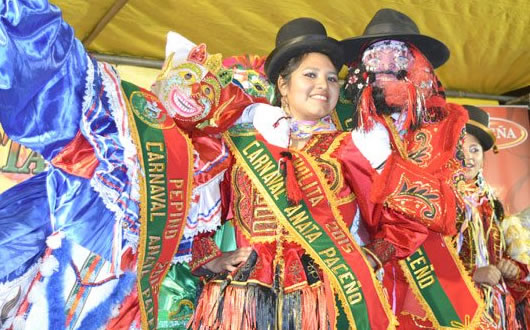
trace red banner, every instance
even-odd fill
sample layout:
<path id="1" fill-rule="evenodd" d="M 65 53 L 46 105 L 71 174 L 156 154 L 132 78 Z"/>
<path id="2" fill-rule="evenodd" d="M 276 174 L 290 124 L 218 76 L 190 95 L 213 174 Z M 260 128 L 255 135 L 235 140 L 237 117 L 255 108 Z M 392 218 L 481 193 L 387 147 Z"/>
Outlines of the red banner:
<path id="1" fill-rule="evenodd" d="M 506 214 L 513 214 L 522 210 L 530 205 L 530 141 L 529 137 L 530 127 L 529 121 L 530 113 L 527 106 L 486 106 L 480 107 L 490 114 L 490 126 L 496 136 L 499 153 L 496 154 L 490 151 L 485 153 L 484 168 L 484 175 L 487 181 L 495 190 L 497 195 L 503 203 Z"/>

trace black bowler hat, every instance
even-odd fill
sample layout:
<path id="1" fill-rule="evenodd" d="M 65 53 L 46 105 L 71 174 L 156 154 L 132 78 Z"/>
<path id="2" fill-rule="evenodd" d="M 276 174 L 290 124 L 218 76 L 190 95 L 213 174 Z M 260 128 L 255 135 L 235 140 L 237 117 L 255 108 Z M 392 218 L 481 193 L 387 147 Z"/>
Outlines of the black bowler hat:
<path id="1" fill-rule="evenodd" d="M 492 131 L 489 127 L 489 114 L 485 111 L 478 107 L 470 105 L 463 105 L 468 113 L 469 119 L 466 124 L 466 132 L 476 137 L 479 141 L 484 151 L 489 150 L 495 143 L 496 138 Z M 496 146 L 493 151 L 496 152 Z"/>
<path id="2" fill-rule="evenodd" d="M 280 70 L 282 70 L 291 58 L 307 53 L 312 52 L 322 53 L 328 56 L 339 72 L 344 62 L 343 50 L 339 42 L 336 40 L 327 36 L 326 30 L 322 23 L 312 18 L 297 18 L 283 25 L 278 32 L 276 38 L 276 47 L 269 55 L 266 60 L 265 67 L 265 71 L 270 81 L 276 85 Z"/>
<path id="3" fill-rule="evenodd" d="M 412 19 L 406 15 L 398 11 L 387 8 L 379 10 L 368 24 L 362 36 L 346 39 L 341 41 L 344 47 L 345 57 L 350 61 L 358 59 L 361 52 L 369 45 L 378 40 L 396 40 L 408 42 L 418 48 L 431 63 L 434 68 L 439 67 L 449 59 L 450 52 L 446 45 L 440 41 L 428 36 L 420 34 L 418 27 Z"/>

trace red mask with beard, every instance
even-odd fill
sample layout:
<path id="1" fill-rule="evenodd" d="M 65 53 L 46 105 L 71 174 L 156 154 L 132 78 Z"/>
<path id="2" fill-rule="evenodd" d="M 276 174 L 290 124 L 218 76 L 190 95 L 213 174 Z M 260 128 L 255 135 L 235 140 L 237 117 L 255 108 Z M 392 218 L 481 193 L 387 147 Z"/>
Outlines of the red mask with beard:
<path id="1" fill-rule="evenodd" d="M 405 121 L 404 128 L 414 130 L 420 127 L 422 123 L 439 121 L 446 116 L 444 91 L 442 86 L 435 74 L 431 64 L 415 46 L 406 43 L 391 41 L 383 41 L 401 43 L 408 49 L 406 53 L 395 51 L 393 55 L 386 54 L 387 58 L 377 53 L 377 49 L 368 49 L 364 52 L 372 52 L 368 56 L 363 53 L 363 60 L 351 65 L 344 89 L 346 94 L 357 108 L 357 127 L 369 131 L 373 125 L 374 121 L 383 121 L 382 116 L 391 114 L 395 112 L 406 112 L 407 116 Z M 407 61 L 403 59 L 408 53 L 411 58 Z M 393 65 L 384 62 L 390 62 L 394 59 Z"/>

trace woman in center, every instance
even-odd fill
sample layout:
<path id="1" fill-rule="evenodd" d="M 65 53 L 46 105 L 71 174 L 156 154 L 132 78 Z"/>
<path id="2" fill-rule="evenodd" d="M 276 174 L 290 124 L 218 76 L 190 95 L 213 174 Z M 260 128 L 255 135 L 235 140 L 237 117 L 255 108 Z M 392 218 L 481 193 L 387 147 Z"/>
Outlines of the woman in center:
<path id="1" fill-rule="evenodd" d="M 267 58 L 265 69 L 271 83 L 276 86 L 276 106 L 257 104 L 250 106 L 236 125 L 222 136 L 230 149 L 232 161 L 221 185 L 225 213 L 222 218 L 231 221 L 235 229 L 236 251 L 222 252 L 215 243 L 212 233 L 203 233 L 194 239 L 191 267 L 203 284 L 192 325 L 193 329 L 386 329 L 395 327 L 394 317 L 374 273 L 385 262 L 393 258 L 404 258 L 413 252 L 427 236 L 427 230 L 414 221 L 383 206 L 372 204 L 369 199 L 374 171 L 370 161 L 361 154 L 351 133 L 338 132 L 329 117 L 339 98 L 338 72 L 343 64 L 343 53 L 338 41 L 327 36 L 324 26 L 314 19 L 299 18 L 286 23 L 277 34 L 276 47 Z M 363 230 L 363 223 L 383 218 L 388 219 L 371 242 L 367 242 L 368 233 Z M 384 161 L 391 150 L 382 150 L 374 156 Z"/>

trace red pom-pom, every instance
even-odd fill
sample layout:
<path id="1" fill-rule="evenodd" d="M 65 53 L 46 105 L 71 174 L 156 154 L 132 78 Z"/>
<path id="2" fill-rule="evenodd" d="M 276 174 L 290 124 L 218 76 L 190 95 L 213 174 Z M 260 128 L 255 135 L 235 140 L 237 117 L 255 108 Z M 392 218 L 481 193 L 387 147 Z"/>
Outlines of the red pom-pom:
<path id="1" fill-rule="evenodd" d="M 287 198 L 290 205 L 295 205 L 299 204 L 303 197 L 303 195 L 296 178 L 296 174 L 292 160 L 292 155 L 289 151 L 285 151 L 281 153 L 282 156 L 280 160 L 282 162 L 285 181 Z"/>

